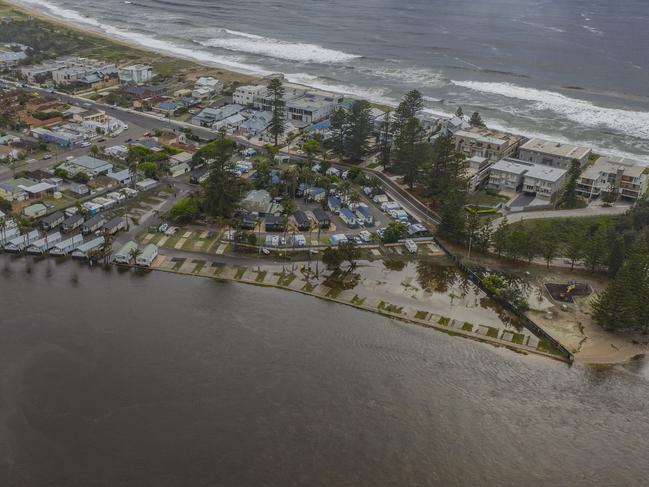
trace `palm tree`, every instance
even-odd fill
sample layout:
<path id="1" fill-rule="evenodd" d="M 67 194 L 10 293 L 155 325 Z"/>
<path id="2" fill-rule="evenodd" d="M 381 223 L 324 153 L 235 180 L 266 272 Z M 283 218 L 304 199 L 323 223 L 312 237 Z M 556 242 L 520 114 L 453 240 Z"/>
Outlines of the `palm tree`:
<path id="1" fill-rule="evenodd" d="M 103 235 L 104 239 L 99 249 L 100 250 L 100 254 L 104 261 L 104 264 L 107 265 L 110 257 L 112 253 L 112 249 L 113 237 L 111 234 L 106 231 L 105 230 Z"/>
<path id="2" fill-rule="evenodd" d="M 0 217 L 0 234 L 2 237 L 1 241 L 2 240 L 4 242 L 6 235 L 7 222 L 5 217 Z"/>
<path id="3" fill-rule="evenodd" d="M 27 245 L 27 240 L 29 232 L 30 231 L 32 227 L 32 223 L 30 219 L 26 218 L 20 218 L 18 221 L 18 227 L 20 232 L 23 236 L 23 241 L 25 245 L 26 248 Z"/>
<path id="4" fill-rule="evenodd" d="M 134 248 L 129 251 L 129 256 L 131 260 L 135 263 L 137 262 L 137 257 L 142 254 L 142 250 L 141 250 L 137 247 Z"/>

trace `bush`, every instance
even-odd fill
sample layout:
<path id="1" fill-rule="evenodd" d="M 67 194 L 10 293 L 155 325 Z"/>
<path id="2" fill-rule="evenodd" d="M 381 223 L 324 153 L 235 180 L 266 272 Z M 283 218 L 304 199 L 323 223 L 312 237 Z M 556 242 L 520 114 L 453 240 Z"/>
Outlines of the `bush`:
<path id="1" fill-rule="evenodd" d="M 174 221 L 181 224 L 191 222 L 198 214 L 199 210 L 198 201 L 191 195 L 182 198 L 175 203 L 169 211 L 169 217 Z"/>
<path id="2" fill-rule="evenodd" d="M 12 206 L 11 202 L 1 197 L 0 198 L 0 211 L 1 211 L 6 214 L 10 213 L 12 210 Z"/>
<path id="3" fill-rule="evenodd" d="M 394 221 L 389 223 L 385 230 L 383 237 L 383 243 L 395 243 L 402 239 L 407 237 L 408 233 L 408 228 L 406 224 L 401 222 Z"/>

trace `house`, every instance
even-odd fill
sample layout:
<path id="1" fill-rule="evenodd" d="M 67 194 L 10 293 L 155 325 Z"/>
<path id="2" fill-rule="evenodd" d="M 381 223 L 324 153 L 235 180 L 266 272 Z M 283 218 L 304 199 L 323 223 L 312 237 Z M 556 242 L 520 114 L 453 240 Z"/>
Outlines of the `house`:
<path id="1" fill-rule="evenodd" d="M 61 225 L 64 232 L 68 233 L 74 230 L 79 227 L 83 224 L 85 219 L 82 213 L 77 213 L 72 215 L 63 221 Z"/>
<path id="2" fill-rule="evenodd" d="M 25 178 L 16 178 L 0 182 L 0 197 L 9 201 L 23 201 L 28 199 L 28 193 L 21 186 L 29 186 L 35 184 L 35 181 Z"/>
<path id="3" fill-rule="evenodd" d="M 196 90 L 201 89 L 210 91 L 210 95 L 218 93 L 222 90 L 224 85 L 223 81 L 217 79 L 212 77 L 199 77 L 196 81 L 194 86 Z"/>
<path id="4" fill-rule="evenodd" d="M 489 175 L 488 169 L 492 163 L 489 159 L 479 156 L 473 156 L 467 160 L 465 173 L 467 180 L 467 189 L 471 192 L 475 191 L 488 179 Z"/>
<path id="5" fill-rule="evenodd" d="M 358 223 L 352 211 L 348 208 L 341 208 L 339 215 L 342 221 L 350 228 L 358 228 Z"/>
<path id="6" fill-rule="evenodd" d="M 56 144 L 63 147 L 68 147 L 77 146 L 86 140 L 86 134 L 79 131 L 70 130 L 63 127 L 59 127 L 48 129 L 42 127 L 38 127 L 31 130 L 32 135 L 42 141 Z"/>
<path id="7" fill-rule="evenodd" d="M 16 253 L 21 252 L 34 242 L 40 239 L 40 232 L 37 230 L 33 230 L 28 233 L 23 235 L 19 235 L 14 237 L 10 239 L 5 243 L 3 247 L 5 251 L 10 252 Z"/>
<path id="8" fill-rule="evenodd" d="M 263 96 L 266 92 L 266 87 L 262 85 L 247 85 L 238 87 L 234 92 L 232 96 L 233 103 L 243 106 L 252 106 L 256 97 Z"/>
<path id="9" fill-rule="evenodd" d="M 0 232 L 0 247 L 4 246 L 5 243 L 12 239 L 20 235 L 19 229 L 16 227 L 11 227 Z"/>
<path id="10" fill-rule="evenodd" d="M 579 161 L 580 167 L 584 167 L 587 163 L 591 153 L 591 149 L 581 147 L 573 145 L 533 138 L 518 148 L 518 159 L 539 164 L 565 169 L 569 169 L 573 160 Z"/>
<path id="11" fill-rule="evenodd" d="M 549 199 L 561 188 L 567 172 L 566 170 L 527 162 L 511 158 L 506 158 L 492 165 L 489 169 L 489 174 L 488 187 L 497 190 L 510 190 L 529 194 L 533 194 L 540 198 Z"/>
<path id="12" fill-rule="evenodd" d="M 152 97 L 159 96 L 166 91 L 167 87 L 163 84 L 158 84 L 160 85 L 128 86 L 126 89 L 126 93 L 141 100 L 147 99 Z"/>
<path id="13" fill-rule="evenodd" d="M 118 216 L 113 218 L 104 224 L 102 228 L 102 233 L 107 234 L 113 235 L 122 230 L 124 230 L 127 228 L 127 224 L 126 219 L 120 216 Z"/>
<path id="14" fill-rule="evenodd" d="M 114 254 L 113 261 L 117 264 L 127 265 L 131 263 L 132 257 L 133 252 L 138 249 L 138 244 L 134 241 L 131 240 L 125 244 Z"/>
<path id="15" fill-rule="evenodd" d="M 327 205 L 328 209 L 332 212 L 336 214 L 341 210 L 341 206 L 342 206 L 341 202 L 339 198 L 335 196 L 331 196 L 328 198 Z"/>
<path id="16" fill-rule="evenodd" d="M 45 197 L 52 194 L 56 191 L 56 186 L 52 184 L 45 182 L 40 182 L 35 184 L 23 185 L 19 185 L 19 188 L 25 191 L 28 195 L 28 199 L 34 198 L 38 198 Z"/>
<path id="17" fill-rule="evenodd" d="M 143 84 L 152 80 L 153 76 L 153 70 L 150 65 L 142 64 L 136 64 L 119 68 L 119 78 L 120 82 L 127 83 Z"/>
<path id="18" fill-rule="evenodd" d="M 144 267 L 150 267 L 158 255 L 158 247 L 154 244 L 149 244 L 144 247 L 141 254 L 136 257 L 136 265 Z"/>
<path id="19" fill-rule="evenodd" d="M 191 170 L 190 166 L 186 163 L 181 163 L 169 167 L 170 174 L 172 178 L 175 178 L 187 173 Z"/>
<path id="20" fill-rule="evenodd" d="M 454 133 L 453 138 L 457 151 L 464 153 L 467 158 L 478 156 L 486 158 L 494 163 L 507 157 L 514 156 L 519 146 L 524 141 L 523 137 L 478 127 L 474 127 L 467 130 L 459 130 Z"/>
<path id="21" fill-rule="evenodd" d="M 158 183 L 159 182 L 153 179 L 146 179 L 144 180 L 136 183 L 136 188 L 140 191 L 145 191 L 151 189 L 157 185 Z"/>
<path id="22" fill-rule="evenodd" d="M 332 246 L 337 246 L 344 243 L 347 243 L 348 241 L 347 237 L 343 234 L 335 234 L 330 236 L 330 242 Z"/>
<path id="23" fill-rule="evenodd" d="M 90 190 L 88 186 L 84 184 L 76 183 L 72 183 L 69 188 L 71 192 L 72 192 L 78 195 L 82 196 L 86 195 L 90 193 Z"/>
<path id="24" fill-rule="evenodd" d="M 104 153 L 109 156 L 118 158 L 119 159 L 124 160 L 127 158 L 129 151 L 127 147 L 123 145 L 117 145 L 109 147 L 104 149 Z"/>
<path id="25" fill-rule="evenodd" d="M 356 218 L 359 223 L 369 227 L 374 225 L 374 219 L 367 205 L 361 202 L 356 209 Z"/>
<path id="26" fill-rule="evenodd" d="M 18 159 L 19 155 L 19 154 L 18 150 L 12 147 L 4 145 L 0 145 L 0 161 L 13 160 Z"/>
<path id="27" fill-rule="evenodd" d="M 90 156 L 81 156 L 65 162 L 57 167 L 67 171 L 69 175 L 73 176 L 80 173 L 84 173 L 89 177 L 95 177 L 102 173 L 111 174 L 113 168 L 113 164 Z"/>
<path id="28" fill-rule="evenodd" d="M 331 222 L 330 218 L 323 209 L 319 208 L 315 208 L 312 212 L 319 228 L 323 228 L 325 229 L 330 227 Z"/>
<path id="29" fill-rule="evenodd" d="M 43 254 L 48 251 L 61 241 L 62 239 L 60 232 L 56 232 L 45 236 L 31 243 L 26 249 L 27 253 L 36 255 Z"/>
<path id="30" fill-rule="evenodd" d="M 293 213 L 293 217 L 295 220 L 298 229 L 303 231 L 311 229 L 311 221 L 303 211 L 298 210 Z"/>
<path id="31" fill-rule="evenodd" d="M 268 213 L 272 202 L 272 198 L 269 192 L 265 190 L 251 190 L 244 198 L 241 203 L 241 207 L 247 211 L 253 213 L 264 214 Z"/>
<path id="32" fill-rule="evenodd" d="M 632 200 L 636 200 L 645 195 L 647 191 L 649 173 L 647 168 L 642 166 L 640 161 L 622 157 L 601 157 L 583 172 L 577 184 L 577 192 L 588 199 L 597 198 L 603 193 L 609 193 L 617 191 L 620 197 Z"/>
<path id="33" fill-rule="evenodd" d="M 65 214 L 61 211 L 57 211 L 41 219 L 40 222 L 41 228 L 46 231 L 50 230 L 56 227 L 61 224 L 65 219 Z"/>
<path id="34" fill-rule="evenodd" d="M 23 215 L 30 218 L 37 218 L 45 215 L 47 211 L 47 207 L 41 203 L 37 203 L 32 205 L 24 207 L 22 211 Z"/>
<path id="35" fill-rule="evenodd" d="M 72 257 L 79 259 L 88 259 L 93 251 L 99 249 L 103 245 L 104 241 L 104 237 L 97 237 L 82 244 L 72 251 Z"/>
<path id="36" fill-rule="evenodd" d="M 192 154 L 191 154 L 187 152 L 183 151 L 181 152 L 170 156 L 170 164 L 175 165 L 173 164 L 190 163 L 192 159 Z"/>
<path id="37" fill-rule="evenodd" d="M 280 216 L 268 215 L 265 218 L 265 230 L 268 232 L 283 232 L 286 227 L 286 223 L 284 218 Z"/>
<path id="38" fill-rule="evenodd" d="M 193 184 L 199 184 L 203 182 L 208 178 L 210 173 L 208 169 L 202 168 L 204 169 L 197 169 L 193 170 L 190 176 L 190 183 Z"/>
<path id="39" fill-rule="evenodd" d="M 82 224 L 81 229 L 82 233 L 85 235 L 92 233 L 100 229 L 106 222 L 106 217 L 101 214 L 97 214 Z"/>
<path id="40" fill-rule="evenodd" d="M 71 237 L 58 243 L 53 247 L 49 250 L 49 254 L 53 256 L 63 256 L 73 251 L 83 244 L 83 236 L 78 234 Z"/>
<path id="41" fill-rule="evenodd" d="M 132 183 L 132 174 L 129 169 L 125 169 L 120 171 L 107 174 L 107 177 L 111 179 L 116 181 L 120 185 L 126 185 Z"/>
<path id="42" fill-rule="evenodd" d="M 212 127 L 215 123 L 220 122 L 240 112 L 243 108 L 243 106 L 235 103 L 219 108 L 213 108 L 209 107 L 204 109 L 192 118 L 191 124 L 207 127 Z"/>
<path id="43" fill-rule="evenodd" d="M 443 121 L 441 132 L 444 135 L 453 135 L 457 132 L 463 130 L 468 130 L 471 126 L 469 122 L 463 117 L 454 116 L 444 122 Z"/>

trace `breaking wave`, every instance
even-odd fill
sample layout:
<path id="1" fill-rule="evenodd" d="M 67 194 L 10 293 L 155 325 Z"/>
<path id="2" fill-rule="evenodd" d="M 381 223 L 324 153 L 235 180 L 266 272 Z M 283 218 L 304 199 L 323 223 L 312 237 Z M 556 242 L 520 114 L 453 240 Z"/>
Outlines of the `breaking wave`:
<path id="1" fill-rule="evenodd" d="M 241 53 L 265 56 L 277 59 L 309 63 L 342 63 L 362 57 L 361 56 L 319 46 L 314 44 L 289 42 L 227 29 L 221 31 L 229 37 L 214 38 L 204 41 L 197 41 L 201 46 L 219 48 Z"/>
<path id="2" fill-rule="evenodd" d="M 649 112 L 645 112 L 610 108 L 598 106 L 589 101 L 569 97 L 560 93 L 523 87 L 508 83 L 465 81 L 451 81 L 456 86 L 466 88 L 474 91 L 506 97 L 525 101 L 530 103 L 530 109 L 537 111 L 551 111 L 583 126 L 595 128 L 607 128 L 618 133 L 644 139 L 649 138 Z"/>

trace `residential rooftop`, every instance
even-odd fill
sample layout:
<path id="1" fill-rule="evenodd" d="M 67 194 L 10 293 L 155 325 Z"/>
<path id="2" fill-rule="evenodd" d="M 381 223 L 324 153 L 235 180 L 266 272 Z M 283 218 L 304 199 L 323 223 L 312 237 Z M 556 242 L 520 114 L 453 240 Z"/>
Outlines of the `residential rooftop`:
<path id="1" fill-rule="evenodd" d="M 554 141 L 549 141 L 537 138 L 533 138 L 520 147 L 521 150 L 528 150 L 547 154 L 560 157 L 571 158 L 580 160 L 585 157 L 590 153 L 590 149 L 574 145 L 562 143 Z"/>

